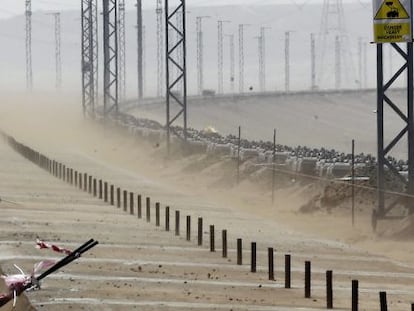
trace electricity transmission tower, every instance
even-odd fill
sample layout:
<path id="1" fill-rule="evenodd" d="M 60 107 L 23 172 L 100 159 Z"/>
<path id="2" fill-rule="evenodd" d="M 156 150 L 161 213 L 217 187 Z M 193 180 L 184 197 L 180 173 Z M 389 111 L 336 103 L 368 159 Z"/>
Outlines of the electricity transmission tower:
<path id="1" fill-rule="evenodd" d="M 197 16 L 196 18 L 196 22 L 197 44 L 197 77 L 198 95 L 202 95 L 203 90 L 204 86 L 204 70 L 203 66 L 204 56 L 203 36 L 202 25 L 202 20 L 206 18 L 209 18 L 209 16 Z"/>
<path id="2" fill-rule="evenodd" d="M 136 25 L 137 33 L 137 60 L 138 92 L 138 98 L 141 99 L 143 98 L 143 29 L 142 8 L 142 0 L 137 0 L 136 6 L 137 8 L 137 27 Z"/>
<path id="3" fill-rule="evenodd" d="M 180 0 L 170 11 L 169 0 L 165 0 L 165 23 L 166 45 L 166 85 L 167 89 L 166 96 L 166 104 L 167 118 L 166 122 L 167 138 L 167 148 L 169 154 L 170 150 L 171 132 L 186 141 L 187 139 L 187 79 L 186 56 L 186 39 L 185 0 Z M 173 126 L 181 116 L 183 123 L 181 130 Z M 180 82 L 182 86 L 182 93 L 176 92 L 180 86 Z M 170 31 L 177 34 L 169 37 Z M 176 53 L 176 49 L 181 49 L 180 53 Z M 177 19 L 176 15 L 181 15 L 181 18 Z"/>
<path id="4" fill-rule="evenodd" d="M 97 0 L 82 0 L 81 7 L 82 17 L 81 15 L 82 33 L 81 46 L 82 68 L 82 102 L 84 115 L 88 114 L 93 117 L 95 114 L 95 108 L 97 104 L 98 95 L 98 21 Z"/>
<path id="5" fill-rule="evenodd" d="M 249 24 L 239 24 L 239 92 L 242 93 L 244 92 L 244 28 Z"/>
<path id="6" fill-rule="evenodd" d="M 31 91 L 33 88 L 33 84 L 32 61 L 32 21 L 31 23 L 32 17 L 31 0 L 25 0 L 25 5 L 26 27 L 26 40 L 25 44 L 26 56 L 26 86 L 28 91 Z"/>
<path id="7" fill-rule="evenodd" d="M 112 113 L 118 113 L 118 39 L 118 33 L 117 26 L 118 28 L 117 11 L 117 0 L 103 0 L 103 40 L 104 62 L 104 117 Z"/>
<path id="8" fill-rule="evenodd" d="M 157 0 L 156 7 L 157 29 L 157 97 L 162 97 L 163 95 L 164 68 L 164 56 L 163 49 L 164 45 L 163 34 L 163 19 L 162 0 Z"/>
<path id="9" fill-rule="evenodd" d="M 61 89 L 62 81 L 62 73 L 61 52 L 61 16 L 59 12 L 48 14 L 54 16 L 55 26 L 55 60 L 56 80 L 56 89 L 59 90 Z"/>
<path id="10" fill-rule="evenodd" d="M 125 18 L 125 0 L 118 0 L 118 56 L 119 70 L 118 74 L 119 82 L 119 101 L 122 102 L 125 100 L 126 96 L 126 53 Z"/>
<path id="11" fill-rule="evenodd" d="M 332 71 L 337 69 L 338 65 L 336 55 L 340 54 L 339 64 L 341 68 L 346 68 L 346 71 L 340 72 L 341 76 L 344 75 L 345 80 L 354 81 L 356 79 L 345 76 L 350 72 L 354 74 L 352 66 L 351 54 L 349 50 L 349 46 L 345 23 L 345 19 L 342 0 L 324 0 L 322 14 L 321 24 L 319 36 L 319 45 L 320 50 L 318 54 L 318 74 L 317 78 L 319 86 L 334 79 L 335 82 L 344 80 L 342 77 L 337 77 L 332 79 L 333 73 Z M 341 50 L 339 54 L 337 50 L 338 46 Z M 329 51 L 335 51 L 333 56 Z"/>
<path id="12" fill-rule="evenodd" d="M 229 42 L 229 65 L 230 63 L 229 70 L 229 74 L 230 88 L 231 94 L 234 94 L 235 84 L 235 52 L 234 35 L 232 34 L 230 35 L 226 35 L 227 38 L 228 36 Z"/>
<path id="13" fill-rule="evenodd" d="M 218 40 L 217 44 L 218 50 L 218 94 L 222 94 L 223 92 L 224 77 L 223 72 L 223 23 L 228 23 L 231 21 L 225 20 L 219 20 L 217 25 L 218 29 Z"/>

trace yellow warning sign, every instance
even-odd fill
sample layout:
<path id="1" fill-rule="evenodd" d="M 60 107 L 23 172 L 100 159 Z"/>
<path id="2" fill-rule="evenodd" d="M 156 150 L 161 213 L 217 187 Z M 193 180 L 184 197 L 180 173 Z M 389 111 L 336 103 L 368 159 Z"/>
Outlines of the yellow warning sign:
<path id="1" fill-rule="evenodd" d="M 410 19 L 409 15 L 404 7 L 400 2 L 399 0 L 384 0 L 380 6 L 374 18 L 374 20 L 378 20 L 399 19 Z"/>
<path id="2" fill-rule="evenodd" d="M 411 26 L 410 22 L 405 23 L 374 23 L 374 41 L 379 43 L 394 42 L 406 42 L 411 40 Z"/>

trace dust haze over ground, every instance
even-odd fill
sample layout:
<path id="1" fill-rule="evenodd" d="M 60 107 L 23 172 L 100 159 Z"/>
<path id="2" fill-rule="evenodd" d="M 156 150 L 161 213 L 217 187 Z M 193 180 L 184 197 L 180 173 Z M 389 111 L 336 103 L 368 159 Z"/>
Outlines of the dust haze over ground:
<path id="1" fill-rule="evenodd" d="M 336 245 L 341 252 L 348 252 L 365 257 L 385 258 L 391 262 L 384 267 L 378 266 L 378 273 L 384 270 L 392 272 L 394 263 L 402 263 L 411 271 L 413 266 L 412 257 L 414 250 L 410 236 L 398 240 L 371 233 L 371 203 L 360 196 L 357 200 L 356 226 L 352 229 L 350 217 L 350 204 L 347 200 L 341 208 L 322 209 L 310 214 L 304 214 L 298 211 L 320 188 L 301 181 L 277 188 L 274 207 L 270 201 L 271 193 L 269 185 L 244 175 L 239 186 L 235 182 L 235 162 L 225 158 L 210 159 L 199 155 L 166 159 L 164 141 L 149 142 L 140 140 L 110 126 L 103 127 L 83 118 L 78 96 L 64 98 L 51 95 L 3 95 L 0 108 L 1 116 L 0 121 L 2 130 L 25 144 L 50 156 L 77 167 L 113 179 L 127 178 L 126 186 L 139 188 L 147 195 L 190 212 L 201 213 L 219 227 L 226 227 L 236 235 L 249 239 L 257 238 L 266 241 L 278 240 L 277 248 L 294 251 L 313 243 L 321 243 L 306 252 L 307 256 L 315 256 L 319 253 L 330 252 L 331 246 Z M 17 223 L 20 216 L 13 217 L 13 209 L 7 206 L 3 225 L 9 233 L 16 225 L 7 219 L 16 219 Z M 48 222 L 53 234 L 50 238 L 57 239 L 65 225 L 54 225 L 53 217 Z M 41 303 L 53 296 L 48 287 L 32 298 Z M 409 297 L 399 292 L 403 296 L 394 299 L 396 309 L 404 310 Z M 102 240 L 110 242 L 108 233 L 94 226 L 94 233 Z M 386 279 L 385 283 L 394 290 L 401 287 L 401 280 Z M 384 283 L 373 277 L 368 283 L 373 292 Z M 279 305 L 292 305 L 292 296 L 278 297 Z M 36 225 L 33 229 L 27 224 L 22 227 L 33 235 L 36 229 L 43 232 L 42 226 Z M 366 305 L 367 310 L 376 309 L 376 294 Z M 337 302 L 342 307 L 346 307 L 349 300 L 346 295 Z M 14 249 L 13 254 L 25 253 L 30 246 Z M 380 224 L 379 232 L 384 233 L 390 224 Z M 243 220 L 243 225 L 230 221 L 227 217 Z M 341 269 L 338 263 L 330 262 L 330 268 Z M 69 241 L 78 240 L 83 236 L 70 236 Z M 13 190 L 7 187 L 9 196 L 14 197 Z M 5 233 L 2 240 L 8 240 L 12 237 Z M 50 281 L 53 286 L 60 287 L 59 282 Z M 296 122 L 296 127 L 305 126 L 302 122 Z M 115 227 L 127 220 L 119 219 Z M 360 263 L 350 264 L 357 270 Z M 255 293 L 251 292 L 245 297 L 255 297 Z M 61 234 L 69 234 L 70 230 L 64 229 Z M 17 233 L 17 237 L 30 241 Z M 38 212 L 33 212 L 33 217 L 38 217 Z M 122 240 L 122 232 L 116 237 Z M 361 195 L 372 196 L 363 191 Z M 109 213 L 106 222 L 112 219 Z M 71 226 L 70 220 L 66 225 Z M 53 311 L 53 302 L 50 307 Z"/>

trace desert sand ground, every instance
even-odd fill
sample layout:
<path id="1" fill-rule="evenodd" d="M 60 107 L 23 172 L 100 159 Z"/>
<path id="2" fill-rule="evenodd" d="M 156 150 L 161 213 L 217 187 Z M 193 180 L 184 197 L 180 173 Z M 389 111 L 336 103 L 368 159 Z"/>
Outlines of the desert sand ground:
<path id="1" fill-rule="evenodd" d="M 356 227 L 352 228 L 348 211 L 319 212 L 308 216 L 298 213 L 298 209 L 308 198 L 296 187 L 276 192 L 276 205 L 271 205 L 269 192 L 246 180 L 236 187 L 231 166 L 218 164 L 195 170 L 188 169 L 194 158 L 166 159 L 163 147 L 133 138 L 111 127 L 103 127 L 84 119 L 75 99 L 57 100 L 53 97 L 19 98 L 13 96 L 4 99 L 1 105 L 1 128 L 21 142 L 77 170 L 95 176 L 161 204 L 161 220 L 165 205 L 171 206 L 173 226 L 175 210 L 181 211 L 181 236 L 155 226 L 153 218 L 150 223 L 122 211 L 52 176 L 16 154 L 4 143 L 0 144 L 1 197 L 19 205 L 1 202 L 0 263 L 4 272 L 14 273 L 13 263 L 29 271 L 36 261 L 56 255 L 33 248 L 36 237 L 73 248 L 92 237 L 101 243 L 78 261 L 46 279 L 41 291 L 28 293 L 28 298 L 38 310 L 312 310 L 325 309 L 325 270 L 334 270 L 334 306 L 339 309 L 350 309 L 351 279 L 360 280 L 360 310 L 379 310 L 378 291 L 387 290 L 390 310 L 410 310 L 414 291 L 414 264 L 412 260 L 414 249 L 411 240 L 397 241 L 378 236 L 371 232 L 369 210 L 358 208 Z M 305 299 L 303 289 L 304 260 L 312 260 L 312 299 Z M 292 256 L 292 289 L 283 289 L 283 257 L 286 253 Z M 267 280 L 267 247 L 275 248 L 276 281 Z M 251 241 L 258 244 L 258 273 L 249 273 Z M 197 216 L 204 218 L 204 244 L 200 248 L 195 241 Z M 228 229 L 229 257 L 222 259 L 220 234 L 222 229 Z M 244 250 L 243 265 L 236 265 L 235 249 L 237 238 L 243 238 Z M 208 225 L 215 225 L 217 250 L 209 252 Z M 184 218 L 187 214 L 192 216 L 192 241 L 185 241 Z M 8 304 L 2 311 L 12 309 Z"/>

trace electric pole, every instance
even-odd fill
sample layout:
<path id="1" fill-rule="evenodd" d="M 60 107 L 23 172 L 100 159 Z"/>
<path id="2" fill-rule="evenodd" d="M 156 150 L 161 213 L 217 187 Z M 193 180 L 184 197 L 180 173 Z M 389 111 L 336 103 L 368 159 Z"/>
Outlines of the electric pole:
<path id="1" fill-rule="evenodd" d="M 316 82 L 316 57 L 315 38 L 315 34 L 313 33 L 312 32 L 310 36 L 311 38 L 311 90 L 315 90 L 317 89 Z"/>
<path id="2" fill-rule="evenodd" d="M 61 89 L 62 81 L 62 73 L 61 52 L 61 16 L 60 12 L 55 12 L 57 13 L 51 13 L 47 15 L 51 15 L 54 17 L 55 27 L 55 61 L 56 81 L 56 89 L 59 90 Z"/>
<path id="3" fill-rule="evenodd" d="M 285 91 L 288 92 L 290 91 L 290 33 L 292 33 L 292 31 L 286 31 L 285 34 Z"/>
<path id="4" fill-rule="evenodd" d="M 163 37 L 163 19 L 162 0 L 157 0 L 156 6 L 157 28 L 157 97 L 163 97 L 164 73 L 164 52 L 163 48 L 165 43 Z"/>
<path id="5" fill-rule="evenodd" d="M 32 39 L 32 25 L 31 18 L 32 20 L 31 0 L 26 0 L 25 3 L 26 28 L 26 42 L 25 46 L 26 50 L 26 86 L 28 91 L 31 91 L 33 88 L 33 84 L 32 63 L 32 49 L 31 45 Z"/>
<path id="6" fill-rule="evenodd" d="M 229 74 L 230 88 L 231 94 L 234 94 L 235 84 L 235 52 L 234 35 L 232 34 L 230 35 L 226 35 L 227 38 L 228 36 L 229 42 L 229 58 L 230 62 L 229 70 Z"/>
<path id="7" fill-rule="evenodd" d="M 362 46 L 363 58 L 363 82 L 364 88 L 367 88 L 368 86 L 368 72 L 367 67 L 368 69 L 367 62 L 367 44 L 365 41 Z"/>
<path id="8" fill-rule="evenodd" d="M 222 94 L 223 92 L 224 77 L 223 76 L 223 23 L 228 23 L 231 21 L 225 20 L 219 20 L 218 23 L 218 41 L 217 45 L 218 49 L 218 94 Z"/>
<path id="9" fill-rule="evenodd" d="M 249 24 L 239 24 L 239 92 L 242 93 L 244 92 L 244 27 L 248 25 Z"/>
<path id="10" fill-rule="evenodd" d="M 363 85 L 362 68 L 362 39 L 360 36 L 358 39 L 358 76 L 359 88 L 361 89 Z"/>
<path id="11" fill-rule="evenodd" d="M 335 88 L 338 89 L 341 87 L 341 41 L 339 36 L 336 36 L 335 41 Z"/>
<path id="12" fill-rule="evenodd" d="M 146 78 L 145 80 L 146 74 L 146 33 L 146 28 L 144 25 L 142 28 L 142 93 L 144 97 L 144 95 L 146 91 Z"/>
<path id="13" fill-rule="evenodd" d="M 204 53 L 203 41 L 202 20 L 206 18 L 209 18 L 209 16 L 197 16 L 196 19 L 197 44 L 197 79 L 198 91 L 198 95 L 202 95 L 203 90 L 204 86 L 204 67 L 203 69 L 204 63 L 204 59 L 203 51 Z"/>
<path id="14" fill-rule="evenodd" d="M 140 101 L 143 97 L 143 30 L 142 9 L 142 0 L 137 0 L 136 6 L 137 8 L 137 27 L 136 25 L 137 33 L 137 66 L 138 86 L 138 97 Z"/>
<path id="15" fill-rule="evenodd" d="M 119 82 L 119 101 L 122 102 L 125 100 L 126 96 L 126 53 L 125 18 L 125 0 L 118 0 L 118 55 L 119 59 L 118 60 L 119 66 L 118 70 L 119 70 L 118 74 Z"/>
<path id="16" fill-rule="evenodd" d="M 266 27 L 261 27 L 260 30 L 260 35 L 261 36 L 257 37 L 258 41 L 258 45 L 259 65 L 259 87 L 261 92 L 265 92 L 266 90 L 266 49 L 265 30 L 270 28 Z"/>

